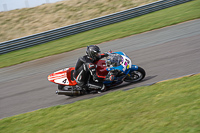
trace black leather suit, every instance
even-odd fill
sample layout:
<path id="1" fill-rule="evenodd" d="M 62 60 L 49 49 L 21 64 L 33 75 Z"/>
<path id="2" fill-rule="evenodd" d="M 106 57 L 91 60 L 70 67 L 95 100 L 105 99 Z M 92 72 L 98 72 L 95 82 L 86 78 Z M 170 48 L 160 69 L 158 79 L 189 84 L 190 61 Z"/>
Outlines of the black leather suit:
<path id="1" fill-rule="evenodd" d="M 74 78 L 79 86 L 82 87 L 88 87 L 100 89 L 102 86 L 102 80 L 100 77 L 99 79 L 97 75 L 96 74 L 96 65 L 94 63 L 102 58 L 106 57 L 108 55 L 102 54 L 101 53 L 101 57 L 96 60 L 91 59 L 91 58 L 86 55 L 84 56 L 79 58 L 76 64 L 74 74 Z"/>

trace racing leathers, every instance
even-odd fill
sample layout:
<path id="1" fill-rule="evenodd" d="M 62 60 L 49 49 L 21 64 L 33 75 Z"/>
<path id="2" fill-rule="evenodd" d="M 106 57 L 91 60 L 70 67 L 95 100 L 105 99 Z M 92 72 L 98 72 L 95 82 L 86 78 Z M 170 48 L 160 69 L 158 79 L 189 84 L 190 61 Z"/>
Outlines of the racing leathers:
<path id="1" fill-rule="evenodd" d="M 82 57 L 79 58 L 76 64 L 74 74 L 74 78 L 79 86 L 83 88 L 94 88 L 100 90 L 105 88 L 102 82 L 103 80 L 103 79 L 98 77 L 96 74 L 96 64 L 94 64 L 94 63 L 102 58 L 106 57 L 108 55 L 106 54 L 101 54 L 101 56 L 95 60 L 86 55 Z"/>

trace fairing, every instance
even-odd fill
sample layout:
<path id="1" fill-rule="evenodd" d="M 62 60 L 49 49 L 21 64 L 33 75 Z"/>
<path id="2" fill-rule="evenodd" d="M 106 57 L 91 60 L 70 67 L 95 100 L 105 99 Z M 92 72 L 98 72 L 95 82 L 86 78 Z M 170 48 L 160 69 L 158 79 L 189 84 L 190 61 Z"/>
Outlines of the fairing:
<path id="1" fill-rule="evenodd" d="M 66 68 L 53 73 L 48 76 L 48 80 L 54 83 L 64 85 L 73 86 L 77 84 L 75 80 L 74 80 L 72 75 L 75 68 L 73 67 L 69 68 Z"/>

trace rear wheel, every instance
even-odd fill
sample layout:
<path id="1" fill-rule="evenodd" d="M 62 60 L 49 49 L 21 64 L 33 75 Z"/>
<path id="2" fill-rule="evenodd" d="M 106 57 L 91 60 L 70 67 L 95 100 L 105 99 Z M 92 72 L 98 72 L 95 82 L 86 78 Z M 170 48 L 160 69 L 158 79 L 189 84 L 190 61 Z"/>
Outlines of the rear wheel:
<path id="1" fill-rule="evenodd" d="M 58 84 L 58 90 L 63 90 L 64 86 L 65 85 L 62 85 Z"/>
<path id="2" fill-rule="evenodd" d="M 67 86 L 58 84 L 58 90 L 67 91 L 69 91 L 74 90 L 74 86 Z"/>
<path id="3" fill-rule="evenodd" d="M 128 74 L 130 75 L 126 77 L 124 81 L 127 82 L 132 82 L 132 83 L 140 81 L 145 77 L 146 73 L 144 69 L 140 67 L 139 66 L 137 71 L 132 71 L 132 72 Z"/>

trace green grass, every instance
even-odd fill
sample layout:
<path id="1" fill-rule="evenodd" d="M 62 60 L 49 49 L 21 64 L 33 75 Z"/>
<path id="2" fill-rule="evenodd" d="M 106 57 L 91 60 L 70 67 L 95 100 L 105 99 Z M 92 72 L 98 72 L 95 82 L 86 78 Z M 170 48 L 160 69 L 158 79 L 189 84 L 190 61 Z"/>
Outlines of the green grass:
<path id="1" fill-rule="evenodd" d="M 72 24 L 80 22 L 99 17 L 113 13 L 121 11 L 132 8 L 153 2 L 158 1 L 156 0 L 122 0 L 124 1 L 116 0 L 73 0 L 69 1 L 63 1 L 58 2 L 54 3 L 44 4 L 43 5 L 31 8 L 26 8 L 8 11 L 4 12 L 0 12 L 0 42 L 6 41 L 38 33 L 61 27 Z"/>
<path id="2" fill-rule="evenodd" d="M 59 132 L 74 133 L 200 133 L 200 127 L 200 75 L 196 75 L 194 76 L 181 78 L 179 79 L 171 80 L 149 86 L 140 87 L 125 91 L 117 91 L 98 97 L 86 100 L 79 101 L 71 104 L 57 106 L 39 110 L 6 118 L 0 120 L 0 132 L 5 133 L 42 133 L 46 132 L 51 133 Z"/>
<path id="3" fill-rule="evenodd" d="M 69 51 L 82 47 L 84 47 L 88 45 L 97 44 L 107 41 L 128 36 L 148 31 L 179 23 L 195 19 L 200 18 L 200 0 L 194 0 L 194 1 L 183 4 L 173 7 L 152 13 L 132 19 L 118 23 L 103 27 L 82 33 L 57 40 L 51 42 L 20 50 L 12 52 L 6 54 L 0 55 L 0 68 L 8 66 L 17 64 L 28 61 L 44 57 Z"/>

